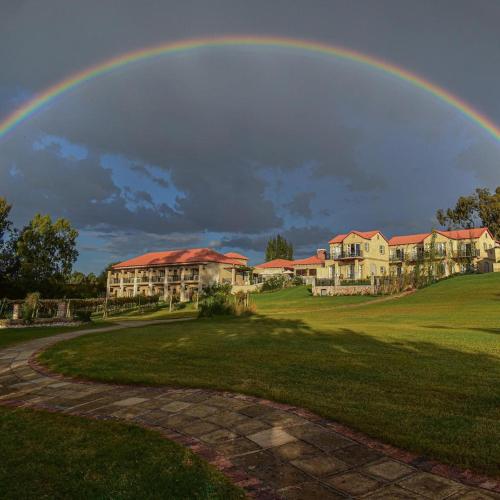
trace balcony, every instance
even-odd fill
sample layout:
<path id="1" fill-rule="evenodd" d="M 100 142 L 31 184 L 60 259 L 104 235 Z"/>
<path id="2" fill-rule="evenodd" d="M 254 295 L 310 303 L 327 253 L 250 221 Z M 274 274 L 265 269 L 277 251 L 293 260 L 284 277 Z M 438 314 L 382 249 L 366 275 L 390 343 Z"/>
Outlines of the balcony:
<path id="1" fill-rule="evenodd" d="M 346 249 L 339 252 L 333 254 L 333 259 L 336 260 L 359 259 L 363 259 L 363 252 L 360 250 L 352 250 Z"/>
<path id="2" fill-rule="evenodd" d="M 392 254 L 391 253 L 389 258 L 390 262 L 400 262 L 404 261 L 405 257 L 405 252 L 403 251 L 399 251 Z"/>
<path id="3" fill-rule="evenodd" d="M 185 281 L 198 281 L 199 279 L 199 275 L 197 274 L 186 274 L 184 278 Z"/>

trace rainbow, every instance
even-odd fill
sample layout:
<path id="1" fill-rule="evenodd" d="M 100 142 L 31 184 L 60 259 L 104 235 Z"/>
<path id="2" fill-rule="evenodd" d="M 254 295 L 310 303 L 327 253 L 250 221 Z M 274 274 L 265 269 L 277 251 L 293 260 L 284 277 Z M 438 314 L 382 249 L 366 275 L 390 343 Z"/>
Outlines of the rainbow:
<path id="1" fill-rule="evenodd" d="M 83 70 L 70 76 L 41 92 L 15 110 L 0 122 L 0 139 L 15 127 L 31 117 L 36 112 L 62 94 L 90 80 L 132 63 L 166 55 L 189 51 L 202 48 L 235 47 L 241 46 L 286 48 L 330 56 L 363 64 L 398 78 L 422 90 L 427 92 L 458 110 L 469 119 L 477 124 L 497 140 L 500 140 L 500 128 L 491 120 L 477 111 L 470 105 L 444 89 L 415 74 L 383 60 L 342 47 L 313 41 L 271 36 L 234 36 L 196 38 L 166 43 L 125 53 Z"/>

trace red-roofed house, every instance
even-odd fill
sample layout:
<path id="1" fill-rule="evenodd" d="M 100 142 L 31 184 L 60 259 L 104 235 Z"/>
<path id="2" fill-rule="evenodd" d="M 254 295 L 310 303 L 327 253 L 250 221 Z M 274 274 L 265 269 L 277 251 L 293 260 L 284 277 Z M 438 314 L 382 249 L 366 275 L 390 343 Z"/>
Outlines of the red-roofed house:
<path id="1" fill-rule="evenodd" d="M 397 275 L 414 270 L 418 262 L 427 266 L 432 260 L 433 272 L 441 275 L 445 275 L 472 270 L 478 270 L 483 273 L 496 270 L 496 258 L 494 250 L 495 240 L 487 228 L 466 229 L 447 231 L 438 230 L 431 232 L 399 236 L 395 236 L 389 240 L 390 254 L 391 274 Z"/>
<path id="2" fill-rule="evenodd" d="M 253 273 L 257 276 L 257 280 L 261 282 L 272 277 L 279 275 L 286 275 L 290 276 L 293 275 L 293 262 L 295 261 L 284 259 L 275 259 L 270 261 L 259 264 L 254 267 Z"/>
<path id="3" fill-rule="evenodd" d="M 389 249 L 388 242 L 384 235 L 379 230 L 365 231 L 360 231 L 354 230 L 347 233 L 335 235 L 329 242 L 330 246 L 330 259 L 325 262 L 325 265 L 328 269 L 328 277 L 331 278 L 337 277 L 342 280 L 364 280 L 368 279 L 372 276 L 382 276 L 388 274 L 389 270 Z"/>
<path id="4" fill-rule="evenodd" d="M 229 258 L 241 263 L 241 265 L 246 266 L 248 265 L 248 257 L 236 252 L 228 252 L 224 254 L 224 255 Z"/>
<path id="5" fill-rule="evenodd" d="M 319 270 L 324 268 L 327 255 L 326 249 L 318 249 L 315 255 L 307 258 L 294 260 L 293 265 L 296 276 L 300 276 L 308 283 L 319 274 Z"/>
<path id="6" fill-rule="evenodd" d="M 195 292 L 199 292 L 205 287 L 217 283 L 244 284 L 247 277 L 243 262 L 243 256 L 224 255 L 209 248 L 193 248 L 188 249 L 149 253 L 132 258 L 115 265 L 108 274 L 108 295 L 113 296 L 161 295 L 165 298 L 172 295 L 179 297 L 181 301 L 189 300 Z"/>

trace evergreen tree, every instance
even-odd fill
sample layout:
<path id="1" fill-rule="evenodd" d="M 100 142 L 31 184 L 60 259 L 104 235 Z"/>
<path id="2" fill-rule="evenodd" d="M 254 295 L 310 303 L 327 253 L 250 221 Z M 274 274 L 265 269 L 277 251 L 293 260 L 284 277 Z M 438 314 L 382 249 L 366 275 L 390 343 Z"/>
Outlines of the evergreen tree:
<path id="1" fill-rule="evenodd" d="M 266 261 L 270 261 L 276 259 L 282 259 L 293 260 L 293 245 L 289 242 L 283 237 L 279 233 L 277 236 L 270 239 L 267 244 L 266 249 Z"/>

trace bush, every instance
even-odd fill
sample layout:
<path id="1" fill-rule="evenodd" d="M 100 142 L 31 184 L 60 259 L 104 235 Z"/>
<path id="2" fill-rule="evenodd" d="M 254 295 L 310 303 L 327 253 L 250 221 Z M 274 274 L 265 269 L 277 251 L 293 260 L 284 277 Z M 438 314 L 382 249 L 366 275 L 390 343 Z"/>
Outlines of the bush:
<path id="1" fill-rule="evenodd" d="M 253 314 L 255 308 L 249 305 L 247 296 L 244 292 L 240 292 L 234 296 L 231 293 L 231 285 L 224 284 L 220 285 L 218 284 L 207 288 L 204 290 L 199 302 L 199 317 L 209 317 L 219 315 L 236 315 L 236 316 Z"/>
<path id="2" fill-rule="evenodd" d="M 300 276 L 294 276 L 292 280 L 291 279 L 291 284 L 294 286 L 299 286 L 304 284 L 304 278 Z"/>
<path id="3" fill-rule="evenodd" d="M 74 314 L 74 318 L 82 322 L 91 322 L 91 311 L 85 310 L 76 310 Z"/>
<path id="4" fill-rule="evenodd" d="M 265 280 L 261 289 L 263 291 L 270 291 L 274 290 L 281 289 L 284 287 L 285 281 L 285 277 L 281 275 L 277 275 Z"/>

